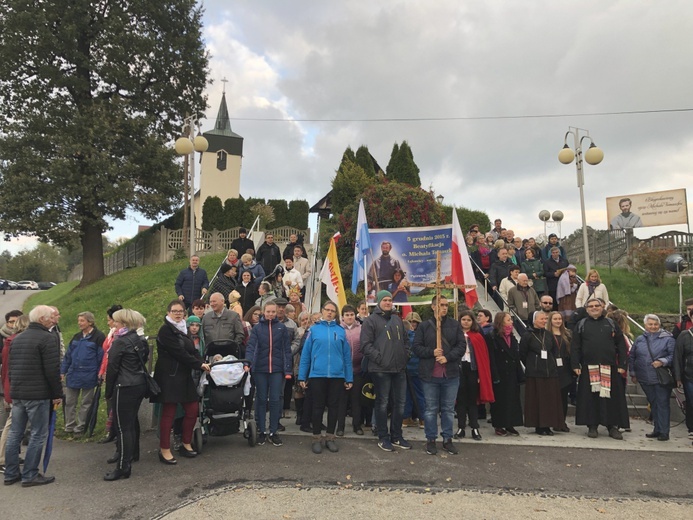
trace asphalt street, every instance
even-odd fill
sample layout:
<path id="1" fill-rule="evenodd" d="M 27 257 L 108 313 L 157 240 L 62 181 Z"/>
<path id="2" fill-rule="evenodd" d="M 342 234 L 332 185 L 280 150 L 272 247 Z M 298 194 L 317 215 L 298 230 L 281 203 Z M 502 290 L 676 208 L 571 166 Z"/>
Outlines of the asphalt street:
<path id="1" fill-rule="evenodd" d="M 34 518 L 49 514 L 52 519 L 87 518 L 137 519 L 142 518 L 212 518 L 250 516 L 258 518 L 361 518 L 377 515 L 382 518 L 417 517 L 433 513 L 443 519 L 474 510 L 474 518 L 518 518 L 541 514 L 549 518 L 557 514 L 588 518 L 605 513 L 632 517 L 689 518 L 693 499 L 693 448 L 687 439 L 681 439 L 680 447 L 656 451 L 639 446 L 639 428 L 619 442 L 601 437 L 594 442 L 594 448 L 574 447 L 586 437 L 580 430 L 546 439 L 522 431 L 526 445 L 491 436 L 490 425 L 482 428 L 483 441 L 464 440 L 459 442 L 460 455 L 427 455 L 415 429 L 407 428 L 406 436 L 414 441 L 414 450 L 388 453 L 378 449 L 375 437 L 349 437 L 339 441 L 340 453 L 315 455 L 310 452 L 311 437 L 290 426 L 281 447 L 267 445 L 251 448 L 240 435 L 210 439 L 203 454 L 195 459 L 179 459 L 178 466 L 165 466 L 157 460 L 157 434 L 148 431 L 142 438 L 142 459 L 134 465 L 132 478 L 111 483 L 101 480 L 109 467 L 104 460 L 112 454 L 113 445 L 57 440 L 48 473 L 56 476 L 56 483 L 38 488 L 0 487 L 0 507 L 14 519 Z M 652 449 L 666 443 L 649 442 Z M 685 429 L 679 428 L 678 437 L 685 437 Z M 597 448 L 610 442 L 610 449 Z"/>

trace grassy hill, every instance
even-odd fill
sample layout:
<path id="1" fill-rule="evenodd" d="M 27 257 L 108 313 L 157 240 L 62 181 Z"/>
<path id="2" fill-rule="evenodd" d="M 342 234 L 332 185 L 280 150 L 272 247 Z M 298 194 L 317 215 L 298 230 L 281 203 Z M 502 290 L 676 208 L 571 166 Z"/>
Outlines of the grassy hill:
<path id="1" fill-rule="evenodd" d="M 155 334 L 163 321 L 168 303 L 177 297 L 175 292 L 174 285 L 178 273 L 189 264 L 187 259 L 165 263 L 128 269 L 107 277 L 84 288 L 77 287 L 78 281 L 62 283 L 47 291 L 42 291 L 30 297 L 24 307 L 25 313 L 37 304 L 45 304 L 59 307 L 61 314 L 60 326 L 66 341 L 78 331 L 76 317 L 79 312 L 88 311 L 93 312 L 96 318 L 97 328 L 107 332 L 106 311 L 112 304 L 119 304 L 126 308 L 132 308 L 142 313 L 147 320 L 146 334 Z M 207 271 L 209 278 L 213 277 L 224 257 L 224 253 L 202 257 L 200 265 Z"/>

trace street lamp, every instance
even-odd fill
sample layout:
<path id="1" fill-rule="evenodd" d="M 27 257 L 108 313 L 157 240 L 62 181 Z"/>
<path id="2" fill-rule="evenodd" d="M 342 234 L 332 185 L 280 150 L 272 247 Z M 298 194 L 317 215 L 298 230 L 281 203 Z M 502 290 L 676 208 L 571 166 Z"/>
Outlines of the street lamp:
<path id="1" fill-rule="evenodd" d="M 196 251 L 195 242 L 196 234 L 195 225 L 194 202 L 195 190 L 194 186 L 195 168 L 195 151 L 200 152 L 205 152 L 208 148 L 209 144 L 207 140 L 201 133 L 199 119 L 197 115 L 185 118 L 181 137 L 176 140 L 175 145 L 175 149 L 178 154 L 182 156 L 189 156 L 188 165 L 189 163 L 190 187 L 190 256 L 194 255 Z M 194 130 L 196 126 L 198 131 L 197 136 L 194 136 Z"/>
<path id="2" fill-rule="evenodd" d="M 436 202 L 437 200 L 438 204 L 442 205 L 444 200 L 444 196 L 441 194 L 439 194 L 436 198 Z"/>
<path id="3" fill-rule="evenodd" d="M 582 142 L 587 138 L 590 142 L 589 149 L 584 154 L 584 160 L 591 165 L 597 165 L 604 159 L 604 152 L 596 146 L 589 134 L 588 130 L 572 127 L 569 128 L 564 137 L 564 146 L 558 155 L 559 161 L 564 164 L 570 164 L 577 157 L 576 164 L 578 185 L 580 192 L 580 197 L 582 220 L 582 225 L 583 243 L 585 254 L 585 262 L 586 272 L 590 271 L 590 259 L 586 220 L 584 197 L 584 183 Z M 567 143 L 568 135 L 572 135 L 574 140 L 574 152 Z M 584 133 L 581 137 L 581 132 Z"/>
<path id="4" fill-rule="evenodd" d="M 558 231 L 557 235 L 561 238 L 561 224 L 560 224 L 564 217 L 563 211 L 557 210 L 551 213 L 547 210 L 543 210 L 538 215 L 539 219 L 543 221 L 544 225 L 544 234 L 546 237 L 547 225 L 547 221 L 551 221 L 550 220 L 556 224 Z"/>

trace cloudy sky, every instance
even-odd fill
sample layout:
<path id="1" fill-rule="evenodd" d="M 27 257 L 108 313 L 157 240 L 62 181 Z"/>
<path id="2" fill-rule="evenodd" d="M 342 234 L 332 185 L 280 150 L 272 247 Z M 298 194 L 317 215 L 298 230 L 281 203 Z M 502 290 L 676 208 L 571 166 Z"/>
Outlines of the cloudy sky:
<path id="1" fill-rule="evenodd" d="M 693 3 L 689 1 L 648 2 L 591 0 L 535 1 L 384 0 L 260 1 L 205 0 L 204 37 L 211 56 L 208 119 L 202 130 L 210 129 L 220 101 L 224 77 L 233 130 L 245 138 L 241 190 L 245 197 L 304 198 L 312 205 L 327 192 L 345 147 L 366 144 L 384 169 L 394 142 L 408 141 L 421 172 L 422 185 L 444 195 L 445 202 L 487 211 L 491 219 L 500 217 L 521 236 L 536 235 L 543 229 L 537 215 L 541 209 L 564 211 L 563 236 L 581 225 L 575 166 L 559 164 L 557 155 L 569 126 L 585 128 L 606 154 L 600 166 L 586 166 L 585 190 L 588 225 L 606 228 L 605 197 L 625 194 L 690 187 L 693 164 L 693 111 L 624 115 L 579 115 L 608 112 L 663 111 L 693 107 Z M 138 221 L 136 217 L 116 224 L 111 236 L 134 235 Z M 639 230 L 638 236 L 650 236 L 676 226 Z M 407 121 L 377 122 L 372 119 L 411 119 Z"/>

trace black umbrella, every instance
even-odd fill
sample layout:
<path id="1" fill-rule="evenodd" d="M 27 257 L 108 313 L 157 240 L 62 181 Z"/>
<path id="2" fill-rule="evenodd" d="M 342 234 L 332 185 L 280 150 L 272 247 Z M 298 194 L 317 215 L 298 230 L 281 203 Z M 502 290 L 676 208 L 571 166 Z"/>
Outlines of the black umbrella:
<path id="1" fill-rule="evenodd" d="M 87 435 L 89 438 L 93 436 L 94 431 L 98 418 L 98 414 L 99 404 L 101 392 L 101 382 L 95 389 L 94 397 L 87 415 Z"/>

